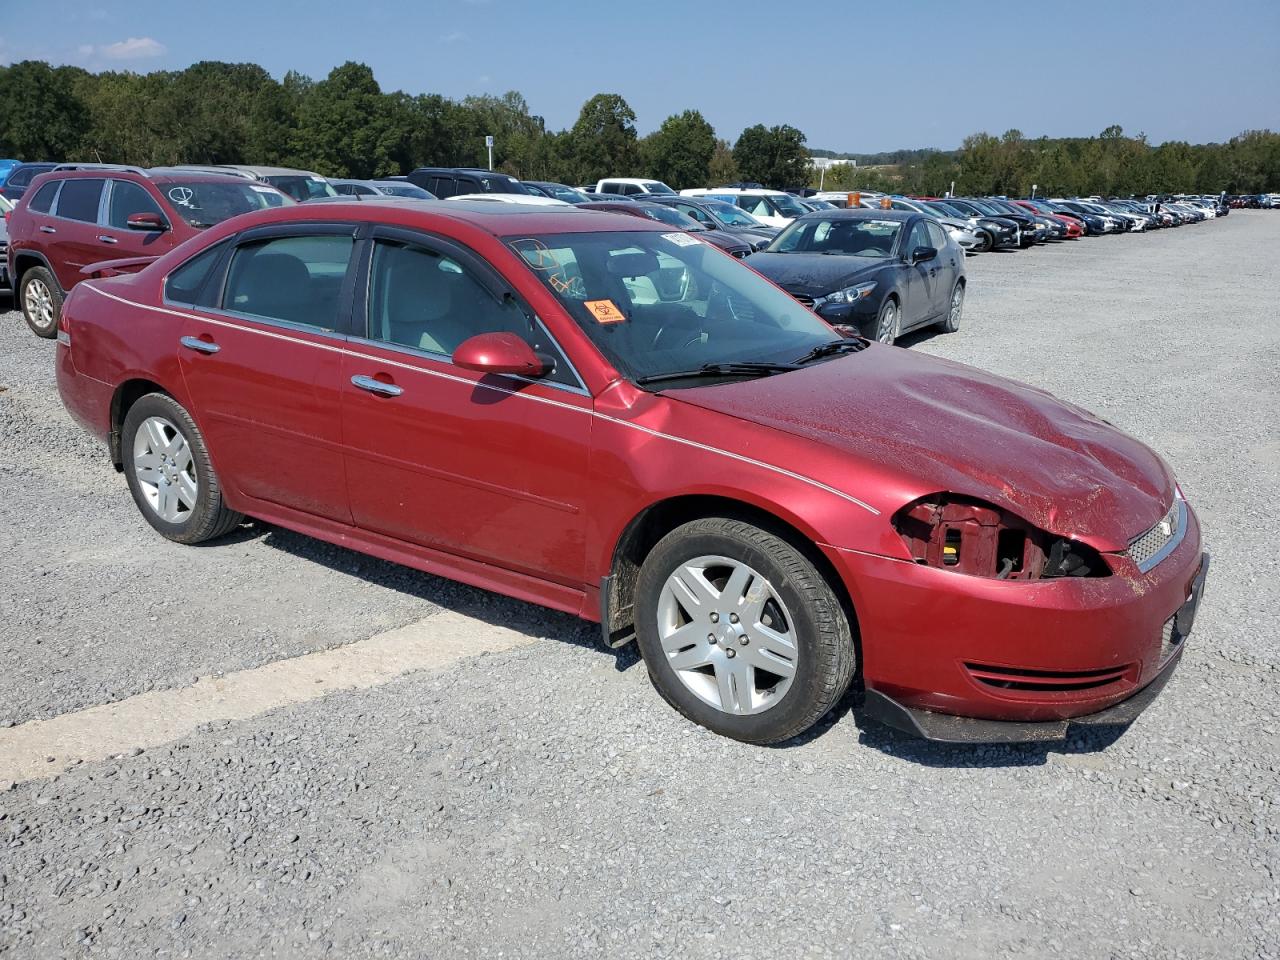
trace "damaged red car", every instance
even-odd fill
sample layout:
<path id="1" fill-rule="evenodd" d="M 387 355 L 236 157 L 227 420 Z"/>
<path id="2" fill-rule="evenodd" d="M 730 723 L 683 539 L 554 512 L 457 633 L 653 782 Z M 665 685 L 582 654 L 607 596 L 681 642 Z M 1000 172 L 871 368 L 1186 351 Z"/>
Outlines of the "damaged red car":
<path id="1" fill-rule="evenodd" d="M 144 517 L 163 537 L 189 544 L 220 537 L 250 516 L 425 571 L 599 621 L 605 645 L 637 642 L 657 691 L 686 717 L 729 737 L 768 745 L 800 735 L 844 700 L 892 726 L 938 741 L 1061 740 L 1072 724 L 1125 724 L 1150 702 L 1177 666 L 1209 567 L 1196 517 L 1161 457 L 1101 419 L 1036 389 L 947 361 L 844 336 L 747 266 L 691 235 L 615 213 L 467 203 L 372 202 L 305 205 L 240 216 L 212 228 L 135 275 L 83 281 L 68 294 L 58 330 L 57 382 L 69 412 L 104 443 Z"/>

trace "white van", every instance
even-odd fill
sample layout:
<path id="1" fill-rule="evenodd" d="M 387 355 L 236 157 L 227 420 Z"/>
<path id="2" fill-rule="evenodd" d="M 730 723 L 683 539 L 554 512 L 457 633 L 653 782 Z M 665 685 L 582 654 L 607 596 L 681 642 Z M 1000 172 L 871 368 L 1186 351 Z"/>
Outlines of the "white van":
<path id="1" fill-rule="evenodd" d="M 786 192 L 759 188 L 693 188 L 680 191 L 681 195 L 720 199 L 736 205 L 764 224 L 780 228 L 785 227 L 794 219 L 809 212 L 794 196 Z"/>
<path id="2" fill-rule="evenodd" d="M 637 178 L 607 178 L 598 180 L 593 192 L 604 194 L 615 194 L 627 196 L 635 196 L 647 194 L 657 194 L 674 195 L 675 191 L 663 182 L 651 179 Z"/>

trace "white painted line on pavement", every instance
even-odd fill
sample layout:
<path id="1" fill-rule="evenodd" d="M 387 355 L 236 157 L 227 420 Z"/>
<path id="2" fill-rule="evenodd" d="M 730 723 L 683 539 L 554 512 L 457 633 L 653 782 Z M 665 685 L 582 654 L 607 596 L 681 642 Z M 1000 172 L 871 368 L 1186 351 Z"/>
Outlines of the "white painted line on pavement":
<path id="1" fill-rule="evenodd" d="M 140 694 L 118 702 L 90 707 L 46 720 L 37 720 L 0 731 L 0 783 L 52 777 L 78 761 L 88 762 L 177 740 L 204 722 L 245 719 L 282 706 L 311 701 L 335 691 L 374 687 L 413 671 L 442 668 L 469 657 L 535 643 L 538 638 L 447 610 L 437 614 L 354 643 L 213 678 L 202 678 L 188 687 Z"/>

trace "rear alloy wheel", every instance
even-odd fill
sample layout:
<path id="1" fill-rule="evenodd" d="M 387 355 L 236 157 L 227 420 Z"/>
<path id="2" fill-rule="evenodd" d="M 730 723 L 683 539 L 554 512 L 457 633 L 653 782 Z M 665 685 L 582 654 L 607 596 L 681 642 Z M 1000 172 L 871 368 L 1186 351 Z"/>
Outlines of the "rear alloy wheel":
<path id="1" fill-rule="evenodd" d="M 953 288 L 946 317 L 938 324 L 944 332 L 953 333 L 959 331 L 965 292 L 965 284 L 957 280 Z"/>
<path id="2" fill-rule="evenodd" d="M 226 507 L 202 436 L 188 412 L 166 394 L 152 393 L 138 400 L 129 410 L 122 428 L 122 453 L 126 478 L 131 492 L 142 514 L 155 529 L 169 539 L 182 543 L 193 544 L 223 535 L 242 522 L 242 516 Z"/>
<path id="3" fill-rule="evenodd" d="M 806 557 L 785 540 L 740 520 L 706 518 L 686 524 L 664 537 L 645 560 L 637 582 L 636 623 L 640 649 L 655 687 L 669 703 L 691 720 L 727 737 L 758 744 L 779 743 L 801 734 L 832 709 L 849 686 L 855 667 L 855 649 L 848 620 L 829 584 Z"/>
<path id="4" fill-rule="evenodd" d="M 890 345 L 895 343 L 901 333 L 901 313 L 898 303 L 891 296 L 883 304 L 877 319 L 876 328 L 874 332 L 874 339 L 883 344 Z"/>
<path id="5" fill-rule="evenodd" d="M 50 339 L 56 337 L 63 299 L 60 288 L 51 273 L 45 267 L 32 267 L 23 274 L 20 285 L 19 298 L 24 318 L 33 333 L 42 338 Z"/>

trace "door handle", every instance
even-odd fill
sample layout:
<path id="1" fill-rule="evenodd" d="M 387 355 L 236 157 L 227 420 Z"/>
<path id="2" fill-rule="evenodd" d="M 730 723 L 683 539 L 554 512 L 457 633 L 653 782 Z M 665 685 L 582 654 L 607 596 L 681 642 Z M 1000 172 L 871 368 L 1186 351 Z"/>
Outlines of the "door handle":
<path id="1" fill-rule="evenodd" d="M 55 228 L 45 225 L 39 227 L 40 232 L 50 234 L 54 234 L 57 232 Z"/>
<path id="2" fill-rule="evenodd" d="M 119 242 L 116 238 L 104 235 L 99 235 L 97 238 L 98 241 L 109 244 L 115 244 Z"/>
<path id="3" fill-rule="evenodd" d="M 185 347 L 206 354 L 215 354 L 220 350 L 220 346 L 215 343 L 190 336 L 184 336 L 180 338 L 180 344 Z"/>
<path id="4" fill-rule="evenodd" d="M 351 378 L 352 384 L 359 389 L 382 396 L 393 397 L 399 396 L 403 393 L 403 389 L 395 384 L 384 382 L 368 376 L 356 375 Z"/>

